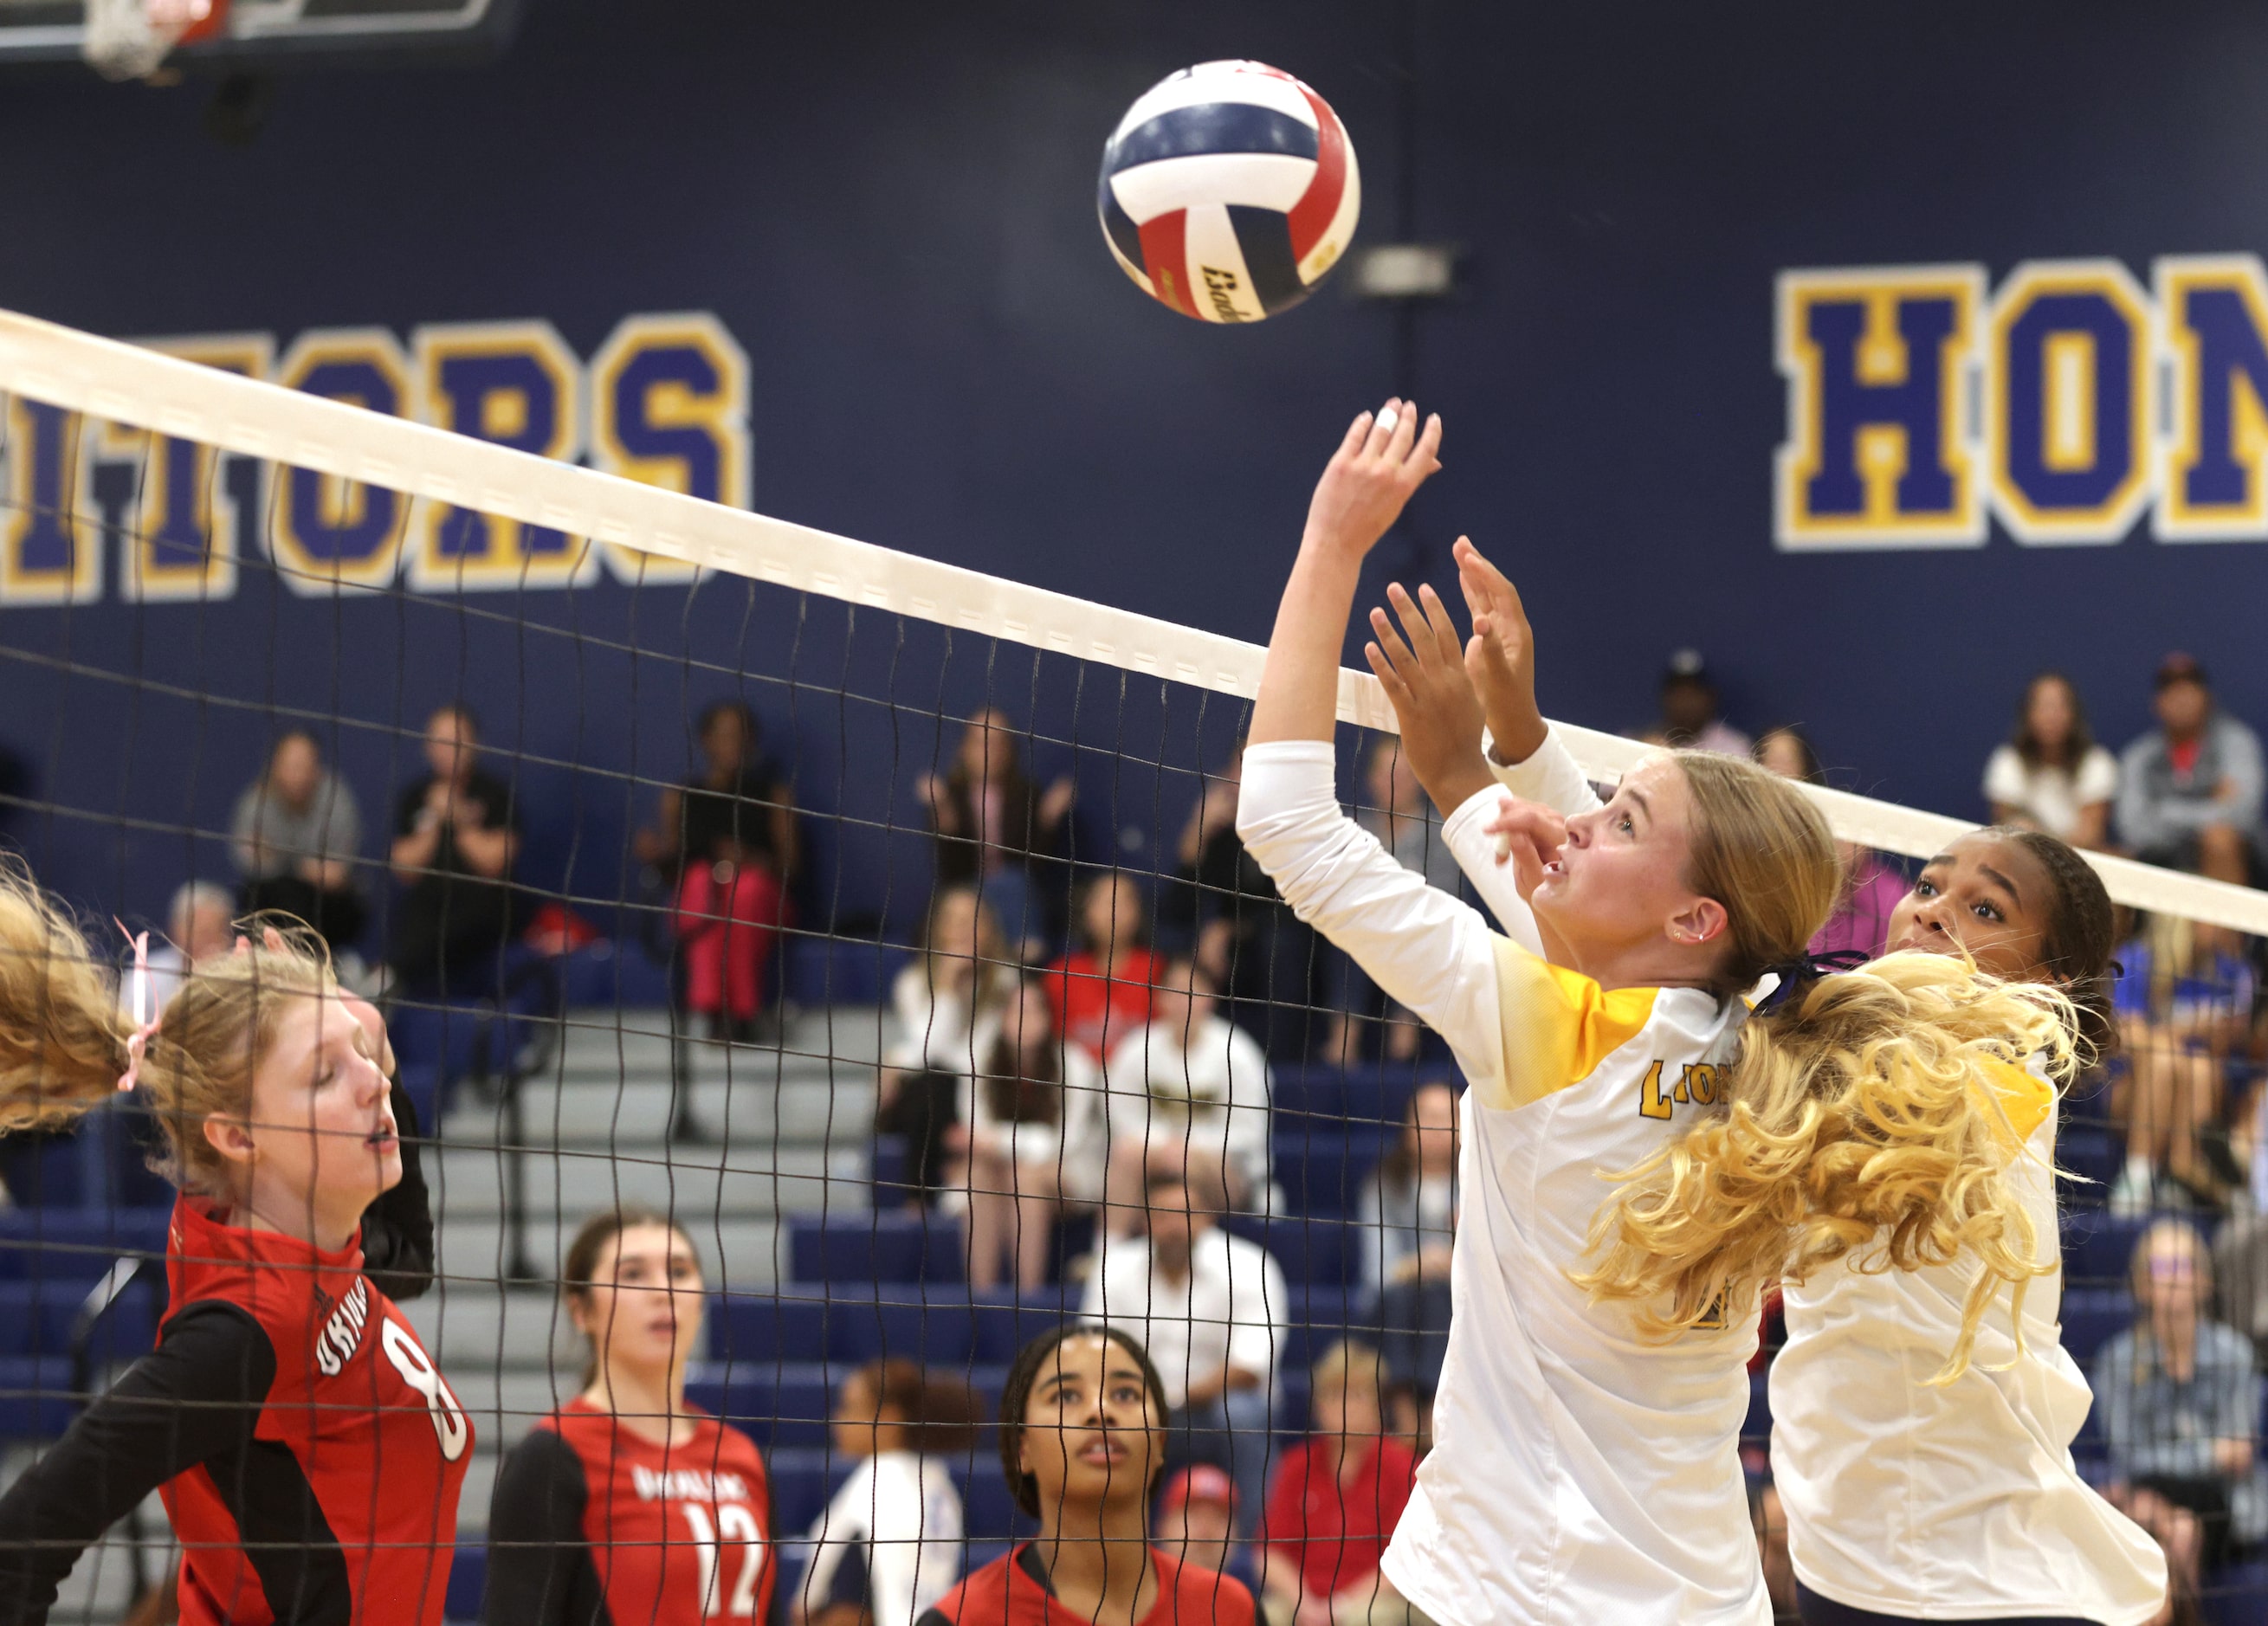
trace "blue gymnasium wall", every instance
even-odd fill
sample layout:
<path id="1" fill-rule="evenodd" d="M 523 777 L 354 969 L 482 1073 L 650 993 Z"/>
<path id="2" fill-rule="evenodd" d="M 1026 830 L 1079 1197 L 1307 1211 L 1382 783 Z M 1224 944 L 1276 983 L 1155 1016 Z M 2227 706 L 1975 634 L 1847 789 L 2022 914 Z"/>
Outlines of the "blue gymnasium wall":
<path id="1" fill-rule="evenodd" d="M 1263 638 L 1314 474 L 1351 412 L 1405 384 L 1450 420 L 1447 467 L 1383 567 L 1440 578 L 1447 538 L 1467 528 L 1515 568 L 1543 630 L 1548 710 L 1609 728 L 1646 717 L 1663 653 L 1688 642 L 1707 650 L 1740 724 L 1800 719 L 1859 789 L 1962 814 L 2021 679 L 2049 661 L 2073 670 L 2114 746 L 2144 725 L 2150 666 L 2172 644 L 2214 665 L 2231 708 L 2268 723 L 2258 645 L 2268 550 L 2258 545 L 2021 549 L 1788 556 L 1771 544 L 1771 473 L 1785 404 L 1772 363 L 1772 276 L 1782 266 L 1871 264 L 2107 254 L 2146 276 L 2155 254 L 2268 249 L 2268 15 L 2248 4 L 1700 8 L 1279 3 L 773 6 L 732 0 L 534 0 L 515 50 L 484 68 L 326 72 L 285 80 L 261 138 L 230 151 L 198 129 L 206 87 L 107 87 L 77 73 L 0 81 L 0 304 L 106 333 L 170 334 L 542 316 L 585 357 L 627 312 L 714 310 L 751 357 L 755 505 L 774 514 L 1246 637 Z M 821 835 L 819 894 L 848 912 L 911 913 L 926 878 L 909 779 L 935 747 L 924 711 L 973 704 L 988 681 L 981 650 L 939 672 L 934 638 L 810 607 L 729 581 L 684 589 L 308 605 L 251 574 L 226 604 L 0 610 L 0 645 L 55 659 L 0 661 L 0 735 L 65 813 L 18 815 L 13 832 L 50 880 L 90 905 L 153 913 L 184 872 L 225 872 L 214 831 L 269 737 L 269 701 L 342 714 L 335 745 L 375 823 L 416 751 L 391 732 L 452 691 L 474 697 L 527 792 L 530 880 L 617 896 L 628 819 L 684 761 L 686 704 L 730 689 L 733 667 L 901 696 L 907 711 L 750 681 L 777 747 L 793 743 L 806 802 L 848 818 Z M 1234 54 L 1275 61 L 1322 87 L 1348 122 L 1364 164 L 1367 240 L 1410 228 L 1470 249 L 1469 291 L 1398 337 L 1394 316 L 1330 292 L 1256 330 L 1203 328 L 1149 305 L 1112 265 L 1091 212 L 1100 143 L 1128 100 L 1173 66 Z M 1058 672 L 1003 655 L 996 692 L 1052 735 L 1192 761 L 1193 700 Z M 1095 827 L 1177 828 L 1191 784 L 1122 773 L 1100 752 L 1078 762 Z M 103 681 L 106 671 L 180 685 L 181 695 Z"/>

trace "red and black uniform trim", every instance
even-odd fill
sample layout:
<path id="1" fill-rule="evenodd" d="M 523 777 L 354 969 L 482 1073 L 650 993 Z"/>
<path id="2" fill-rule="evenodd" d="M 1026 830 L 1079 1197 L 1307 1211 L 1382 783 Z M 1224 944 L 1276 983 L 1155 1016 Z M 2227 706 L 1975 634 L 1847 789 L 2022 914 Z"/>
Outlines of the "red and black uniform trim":
<path id="1" fill-rule="evenodd" d="M 179 1592 L 185 1626 L 320 1626 L 439 1622 L 454 1541 L 457 1499 L 473 1443 L 470 1421 L 404 1320 L 364 1273 L 361 1246 L 328 1254 L 281 1234 L 223 1224 L 205 1200 L 184 1196 L 176 1203 L 166 1256 L 170 1302 L 157 1350 L 132 1365 L 0 1502 L 0 1626 L 44 1622 L 77 1556 L 152 1490 L 161 1489 L 183 1552 Z M 430 1277 L 430 1228 L 419 1181 L 409 1225 L 379 1225 L 395 1277 L 416 1286 Z"/>
<path id="2" fill-rule="evenodd" d="M 1087 1619 L 1062 1606 L 1034 1543 L 1025 1542 L 974 1572 L 920 1618 L 916 1626 L 1093 1626 Z M 1254 1626 L 1256 1613 L 1252 1595 L 1241 1582 L 1210 1571 L 1184 1565 L 1153 1546 L 1149 1554 L 1159 1584 L 1156 1601 L 1137 1626 Z"/>
<path id="3" fill-rule="evenodd" d="M 698 1416 L 691 1440 L 666 1447 L 624 1427 L 615 1416 L 577 1399 L 542 1420 L 506 1456 L 496 1482 L 489 1529 L 490 1556 L 482 1619 L 491 1626 L 682 1626 L 768 1619 L 775 1580 L 768 1478 L 761 1453 L 747 1434 L 711 1416 Z"/>

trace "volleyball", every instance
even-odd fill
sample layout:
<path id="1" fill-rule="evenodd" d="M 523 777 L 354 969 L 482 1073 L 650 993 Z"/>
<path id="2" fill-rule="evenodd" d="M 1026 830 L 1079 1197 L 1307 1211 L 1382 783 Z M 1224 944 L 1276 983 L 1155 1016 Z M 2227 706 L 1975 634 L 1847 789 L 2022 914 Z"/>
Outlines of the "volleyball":
<path id="1" fill-rule="evenodd" d="M 1106 239 L 1121 266 L 1152 298 L 1188 316 L 1211 323 L 1263 320 L 1302 301 L 1327 276 L 1355 233 L 1360 202 L 1359 168 L 1351 141 L 1335 111 L 1310 86 L 1277 69 L 1248 61 L 1220 61 L 1178 70 L 1150 89 L 1130 107 L 1105 147 L 1099 187 L 1099 214 Z"/>

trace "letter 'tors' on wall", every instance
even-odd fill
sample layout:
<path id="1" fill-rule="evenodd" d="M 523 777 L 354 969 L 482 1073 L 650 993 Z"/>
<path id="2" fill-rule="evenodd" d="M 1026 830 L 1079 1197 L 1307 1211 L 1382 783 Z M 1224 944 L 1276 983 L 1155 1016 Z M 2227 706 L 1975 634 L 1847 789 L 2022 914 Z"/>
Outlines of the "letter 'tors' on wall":
<path id="1" fill-rule="evenodd" d="M 689 581 L 697 571 L 681 563 L 248 457 L 120 424 L 83 424 L 77 415 L 21 397 L 6 400 L 0 431 L 0 605 L 81 605 L 106 595 L 142 602 L 212 600 L 234 595 L 242 561 L 268 559 L 291 590 L 312 595 L 401 584 L 423 592 L 573 587 L 608 574 L 629 582 Z M 741 508 L 751 503 L 747 357 L 716 316 L 690 313 L 626 316 L 585 364 L 545 320 L 438 324 L 415 328 L 406 344 L 387 328 L 328 328 L 301 333 L 282 351 L 266 333 L 145 340 L 167 353 Z"/>
<path id="2" fill-rule="evenodd" d="M 1990 292 L 1984 267 L 1972 264 L 1788 270 L 1777 279 L 1776 356 L 1787 387 L 1787 429 L 1775 464 L 1775 541 L 1788 551 L 1982 546 L 1994 520 L 2022 545 L 2095 545 L 2122 541 L 2146 511 L 2156 541 L 2268 541 L 2268 276 L 2257 255 L 2161 257 L 2146 292 L 2122 264 L 2107 259 L 2025 261 Z"/>

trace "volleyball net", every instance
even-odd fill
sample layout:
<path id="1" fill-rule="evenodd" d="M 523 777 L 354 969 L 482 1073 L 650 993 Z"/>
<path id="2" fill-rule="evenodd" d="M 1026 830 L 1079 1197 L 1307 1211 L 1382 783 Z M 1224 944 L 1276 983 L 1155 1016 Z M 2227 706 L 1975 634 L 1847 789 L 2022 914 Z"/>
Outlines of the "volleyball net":
<path id="1" fill-rule="evenodd" d="M 1334 1383 L 1375 1350 L 1381 1427 L 1423 1440 L 1447 1321 L 1447 1054 L 1285 910 L 1234 842 L 1236 752 L 1263 660 L 1260 647 L 686 496 L 666 424 L 630 478 L 374 410 L 384 385 L 345 364 L 288 390 L 225 338 L 162 353 L 1 313 L 0 837 L 86 917 L 151 926 L 185 951 L 254 903 L 285 909 L 325 932 L 349 981 L 385 1004 L 436 1219 L 435 1284 L 404 1310 L 478 1430 L 448 1586 L 452 1619 L 477 1615 L 499 1457 L 584 1385 L 584 1358 L 559 1282 L 569 1240 L 592 1213 L 631 1205 L 667 1216 L 696 1245 L 709 1295 L 689 1395 L 750 1434 L 768 1460 L 777 1608 L 796 1594 L 850 1460 L 831 1428 L 846 1386 L 925 1370 L 965 1518 L 954 1569 L 972 1569 L 1023 1532 L 987 1430 L 954 1431 L 954 1404 L 990 1416 L 1015 1350 L 1089 1303 L 1099 1240 L 1116 1232 L 1225 1230 L 1273 1261 L 1256 1306 L 1268 1371 L 1226 1403 L 1188 1407 L 1174 1460 L 1226 1471 L 1250 1532 L 1270 1459 L 1315 1425 L 1315 1363 Z M 2112 1349 L 2134 1317 L 2129 1265 L 2147 1226 L 2169 1210 L 2222 1246 L 2220 1315 L 2268 1347 L 2268 1294 L 2253 1294 L 2257 1103 L 2252 967 L 2268 894 L 2101 857 L 2111 894 L 2133 912 L 2125 1056 L 2076 1088 L 2066 1107 L 2066 1343 L 2085 1365 Z M 75 1133 L 0 1145 L 0 1431 L 11 1477 L 153 1336 L 169 1191 L 142 1167 L 148 1128 L 123 1101 Z M 1349 670 L 1339 681 L 1351 802 L 1403 860 L 1454 886 L 1375 679 Z M 80 1563 L 69 1601 L 85 1618 L 114 1619 L 172 1561 L 155 1503 Z M 1810 786 L 1837 833 L 1896 873 L 1970 826 Z M 1176 1402 L 1233 1329 L 1159 1330 Z M 1586 770 L 1610 782 L 1646 747 L 1563 725 Z M 2080 1463 L 2107 1482 L 2160 1421 L 2115 1441 L 2091 1422 Z M 1761 1477 L 1771 1415 L 1760 1357 L 1746 1450 Z"/>

